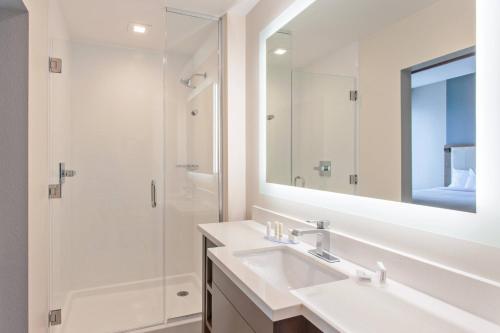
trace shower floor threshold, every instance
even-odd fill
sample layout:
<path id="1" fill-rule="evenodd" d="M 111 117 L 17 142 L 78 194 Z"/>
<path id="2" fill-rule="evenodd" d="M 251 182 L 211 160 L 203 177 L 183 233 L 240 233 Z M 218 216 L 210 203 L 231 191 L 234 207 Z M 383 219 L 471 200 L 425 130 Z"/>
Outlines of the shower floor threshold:
<path id="1" fill-rule="evenodd" d="M 90 289 L 74 291 L 69 294 L 62 311 L 63 325 L 53 327 L 53 333 L 89 333 L 149 332 L 162 327 L 176 326 L 188 322 L 199 320 L 202 306 L 201 287 L 199 279 L 193 273 L 166 277 L 166 288 L 164 289 L 163 279 L 154 279 Z M 165 300 L 162 294 L 165 289 Z"/>

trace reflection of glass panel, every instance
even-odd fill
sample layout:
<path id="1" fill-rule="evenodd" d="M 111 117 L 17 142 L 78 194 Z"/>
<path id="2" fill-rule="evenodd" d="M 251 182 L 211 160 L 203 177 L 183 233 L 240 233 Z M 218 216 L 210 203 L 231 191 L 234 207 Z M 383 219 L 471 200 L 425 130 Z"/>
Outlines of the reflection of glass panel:
<path id="1" fill-rule="evenodd" d="M 355 78 L 347 77 L 294 71 L 293 76 L 293 130 L 292 143 L 293 177 L 300 176 L 305 180 L 306 187 L 311 188 L 346 193 L 354 193 L 354 187 L 349 181 L 349 176 L 356 173 L 356 114 L 355 103 L 349 99 L 349 92 L 355 89 Z M 321 175 L 321 170 L 317 170 L 320 165 L 320 161 L 331 162 L 331 175 Z"/>
<path id="2" fill-rule="evenodd" d="M 291 185 L 291 123 L 292 109 L 291 104 L 292 98 L 291 81 L 292 77 L 291 48 L 291 36 L 286 33 L 278 32 L 267 41 L 267 48 L 268 52 L 267 57 L 267 89 L 268 93 L 267 104 L 267 178 L 268 182 Z"/>

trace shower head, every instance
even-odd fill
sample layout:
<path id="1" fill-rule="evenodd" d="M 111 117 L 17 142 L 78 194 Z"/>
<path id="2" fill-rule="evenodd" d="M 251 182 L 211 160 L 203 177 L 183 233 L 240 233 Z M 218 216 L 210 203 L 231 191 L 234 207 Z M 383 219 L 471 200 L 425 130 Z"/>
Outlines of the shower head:
<path id="1" fill-rule="evenodd" d="M 195 77 L 203 77 L 203 79 L 205 79 L 207 78 L 207 74 L 206 72 L 204 73 L 197 73 L 193 74 L 188 78 L 184 79 L 182 78 L 180 79 L 180 83 L 187 87 L 187 88 L 196 89 L 196 87 L 192 82 Z"/>

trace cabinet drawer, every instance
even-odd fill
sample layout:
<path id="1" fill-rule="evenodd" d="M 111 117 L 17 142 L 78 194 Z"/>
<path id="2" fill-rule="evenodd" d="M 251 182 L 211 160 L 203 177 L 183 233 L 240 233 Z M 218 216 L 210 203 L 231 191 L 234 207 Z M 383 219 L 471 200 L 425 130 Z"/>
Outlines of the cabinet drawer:
<path id="1" fill-rule="evenodd" d="M 215 284 L 212 289 L 212 309 L 213 313 L 212 320 L 212 333 L 255 333 L 240 314 L 225 297 Z"/>

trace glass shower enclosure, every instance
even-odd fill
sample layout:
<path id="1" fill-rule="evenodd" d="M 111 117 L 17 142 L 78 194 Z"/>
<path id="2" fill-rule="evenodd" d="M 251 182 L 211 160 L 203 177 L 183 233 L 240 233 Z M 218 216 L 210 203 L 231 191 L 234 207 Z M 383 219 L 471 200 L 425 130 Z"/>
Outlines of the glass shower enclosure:
<path id="1" fill-rule="evenodd" d="M 358 107 L 349 94 L 357 90 L 357 81 L 355 77 L 330 74 L 309 64 L 298 64 L 294 46 L 293 34 L 288 31 L 278 31 L 267 40 L 267 87 L 266 129 L 267 151 L 266 182 L 355 195 L 357 189 L 356 182 L 352 177 L 358 174 Z"/>
<path id="2" fill-rule="evenodd" d="M 218 18 L 172 9 L 160 11 L 162 25 L 148 28 L 161 30 L 162 41 L 150 48 L 121 44 L 117 41 L 99 42 L 78 38 L 69 34 L 67 38 L 52 36 L 50 49 L 51 63 L 62 64 L 62 71 L 55 66 L 49 75 L 50 97 L 49 114 L 49 130 L 51 251 L 50 276 L 50 331 L 54 333 L 110 333 L 197 323 L 201 317 L 201 237 L 197 230 L 197 224 L 218 222 L 220 218 L 220 134 L 221 22 Z"/>

